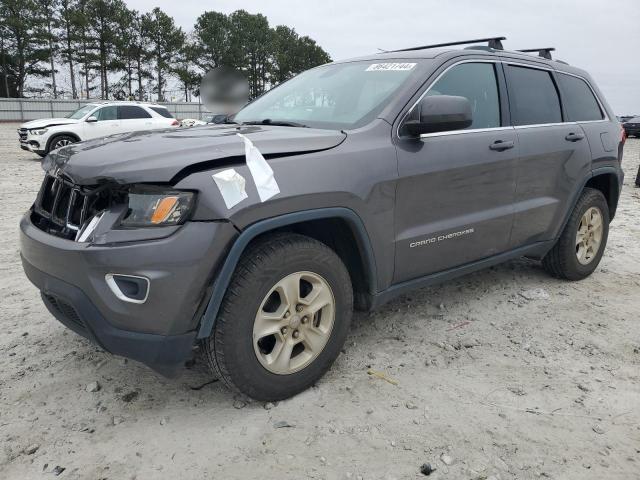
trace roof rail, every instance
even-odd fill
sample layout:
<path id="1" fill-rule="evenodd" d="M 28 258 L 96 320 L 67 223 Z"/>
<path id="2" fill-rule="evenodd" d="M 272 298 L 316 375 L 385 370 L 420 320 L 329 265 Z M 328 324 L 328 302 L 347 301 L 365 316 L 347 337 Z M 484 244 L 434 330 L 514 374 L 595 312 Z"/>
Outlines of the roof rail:
<path id="1" fill-rule="evenodd" d="M 555 49 L 554 47 L 545 47 L 547 48 L 543 48 L 525 49 L 517 50 L 518 52 L 531 53 L 538 53 L 538 56 L 552 61 L 552 57 L 551 52 L 556 50 Z"/>
<path id="2" fill-rule="evenodd" d="M 396 50 L 392 50 L 394 52 L 413 51 L 418 50 L 435 48 L 449 46 L 472 44 L 477 43 L 484 42 L 488 42 L 488 47 L 497 50 L 503 50 L 502 40 L 506 40 L 506 37 L 503 36 L 499 37 L 493 37 L 469 40 L 442 43 L 408 48 Z"/>

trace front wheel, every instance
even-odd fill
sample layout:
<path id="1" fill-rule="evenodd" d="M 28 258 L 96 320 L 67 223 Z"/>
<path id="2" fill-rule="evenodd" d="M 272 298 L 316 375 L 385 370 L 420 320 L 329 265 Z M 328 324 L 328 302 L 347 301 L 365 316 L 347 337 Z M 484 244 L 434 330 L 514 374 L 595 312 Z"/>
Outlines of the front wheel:
<path id="1" fill-rule="evenodd" d="M 604 196 L 598 189 L 585 188 L 572 213 L 559 239 L 552 249 L 543 259 L 543 266 L 551 274 L 556 277 L 571 280 L 580 280 L 590 275 L 597 267 L 604 252 L 609 233 L 609 214 L 608 205 Z"/>
<path id="2" fill-rule="evenodd" d="M 326 245 L 309 237 L 291 233 L 286 233 L 264 238 L 249 247 L 239 262 L 221 306 L 213 333 L 204 343 L 204 351 L 213 370 L 228 386 L 258 400 L 273 401 L 284 399 L 303 391 L 317 381 L 329 368 L 339 354 L 348 333 L 353 309 L 353 293 L 349 273 L 338 255 Z"/>
<path id="3" fill-rule="evenodd" d="M 50 141 L 49 145 L 48 152 L 58 149 L 76 142 L 77 140 L 75 138 L 68 135 L 60 135 L 55 137 Z"/>

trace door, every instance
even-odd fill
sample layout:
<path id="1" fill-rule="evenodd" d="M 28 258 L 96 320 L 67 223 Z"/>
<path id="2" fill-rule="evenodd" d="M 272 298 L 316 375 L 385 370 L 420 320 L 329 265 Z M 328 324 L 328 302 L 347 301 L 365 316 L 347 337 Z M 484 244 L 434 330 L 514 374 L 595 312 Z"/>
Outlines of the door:
<path id="1" fill-rule="evenodd" d="M 136 105 L 118 105 L 119 118 L 121 123 L 120 130 L 123 133 L 145 130 L 150 130 L 154 128 L 153 118 L 148 112 L 141 107 Z"/>
<path id="2" fill-rule="evenodd" d="M 566 73 L 557 72 L 556 76 L 560 89 L 562 100 L 568 119 L 579 124 L 584 132 L 591 151 L 592 169 L 596 169 L 602 166 L 618 166 L 618 150 L 622 132 L 617 121 L 611 122 L 607 117 L 606 111 L 597 97 L 595 91 L 584 78 Z"/>
<path id="3" fill-rule="evenodd" d="M 578 180 L 587 177 L 591 163 L 591 153 L 585 133 L 578 123 L 566 121 L 566 112 L 562 111 L 555 75 L 552 71 L 518 65 L 505 65 L 505 70 L 509 95 L 512 121 L 515 127 L 520 147 L 520 157 L 517 164 L 517 183 L 515 205 L 515 216 L 511 242 L 513 248 L 553 239 L 559 234 L 565 215 L 571 207 Z"/>
<path id="4" fill-rule="evenodd" d="M 513 128 L 508 126 L 507 110 L 501 66 L 492 62 L 466 62 L 449 67 L 428 89 L 425 95 L 452 95 L 466 97 L 472 105 L 473 125 L 463 130 L 425 134 L 418 138 L 400 137 L 397 145 L 399 178 L 397 186 L 395 221 L 396 248 L 395 283 L 405 281 L 465 264 L 503 252 L 507 249 L 513 218 L 513 202 L 515 187 L 515 165 L 519 151 L 517 137 Z"/>
<path id="5" fill-rule="evenodd" d="M 112 106 L 104 106 L 93 112 L 92 116 L 96 117 L 97 121 L 95 122 L 85 122 L 83 127 L 84 131 L 84 139 L 89 139 L 107 136 L 113 134 L 120 133 L 120 123 L 118 119 L 117 106 L 110 105 Z"/>

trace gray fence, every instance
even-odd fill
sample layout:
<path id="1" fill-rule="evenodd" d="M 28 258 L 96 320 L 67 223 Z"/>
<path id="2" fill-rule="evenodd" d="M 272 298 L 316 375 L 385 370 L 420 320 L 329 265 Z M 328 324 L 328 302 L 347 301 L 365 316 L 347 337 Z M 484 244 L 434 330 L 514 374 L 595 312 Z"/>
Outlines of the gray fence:
<path id="1" fill-rule="evenodd" d="M 63 117 L 84 105 L 93 101 L 90 100 L 24 99 L 8 98 L 0 98 L 0 121 L 25 121 L 46 118 Z M 177 119 L 190 118 L 202 119 L 203 114 L 208 113 L 205 107 L 198 103 L 188 102 L 159 102 L 159 104 L 166 106 Z"/>

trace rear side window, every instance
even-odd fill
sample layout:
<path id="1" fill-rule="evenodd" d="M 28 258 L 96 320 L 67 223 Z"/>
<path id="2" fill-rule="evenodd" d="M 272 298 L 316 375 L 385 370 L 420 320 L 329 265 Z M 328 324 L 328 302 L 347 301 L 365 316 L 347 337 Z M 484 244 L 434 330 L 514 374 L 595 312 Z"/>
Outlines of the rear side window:
<path id="1" fill-rule="evenodd" d="M 570 121 L 590 121 L 603 119 L 603 115 L 599 105 L 592 91 L 585 81 L 577 77 L 564 74 L 558 74 L 559 82 L 563 95 L 563 99 L 568 118 Z"/>
<path id="2" fill-rule="evenodd" d="M 556 123 L 562 122 L 562 115 L 558 93 L 550 73 L 547 71 L 523 67 L 507 66 L 508 87 L 513 125 L 526 125 Z"/>
<path id="3" fill-rule="evenodd" d="M 107 106 L 101 108 L 94 113 L 98 121 L 113 120 L 117 120 L 117 107 L 113 106 Z"/>
<path id="4" fill-rule="evenodd" d="M 461 96 L 467 98 L 471 104 L 473 122 L 469 129 L 500 127 L 501 123 L 498 88 L 494 65 L 490 63 L 464 63 L 450 69 L 430 87 L 427 96 L 440 95 Z"/>
<path id="5" fill-rule="evenodd" d="M 118 106 L 119 118 L 122 119 L 130 119 L 151 118 L 151 115 L 142 108 L 138 106 L 132 106 L 126 105 L 128 106 Z"/>
<path id="6" fill-rule="evenodd" d="M 168 109 L 160 107 L 148 107 L 152 110 L 157 113 L 166 118 L 174 118 L 172 114 L 168 111 Z"/>

